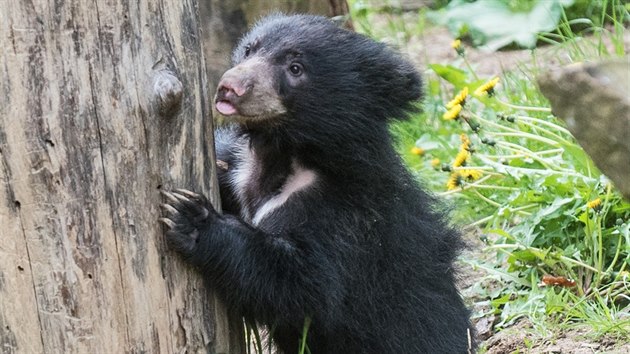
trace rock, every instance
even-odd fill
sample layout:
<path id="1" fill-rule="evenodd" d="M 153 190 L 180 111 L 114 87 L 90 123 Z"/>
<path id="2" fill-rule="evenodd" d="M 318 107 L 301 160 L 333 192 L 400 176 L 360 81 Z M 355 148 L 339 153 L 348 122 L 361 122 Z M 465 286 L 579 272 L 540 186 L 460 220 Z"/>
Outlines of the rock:
<path id="1" fill-rule="evenodd" d="M 493 334 L 494 325 L 496 321 L 496 315 L 488 315 L 478 319 L 474 321 L 475 332 L 478 340 L 482 340 L 480 341 L 486 340 L 491 337 L 494 333 Z"/>
<path id="2" fill-rule="evenodd" d="M 597 63 L 575 64 L 551 71 L 547 74 L 538 78 L 538 84 L 543 94 L 550 100 L 554 114 L 565 121 L 568 128 L 604 174 L 610 178 L 626 199 L 630 199 L 630 57 L 621 60 Z"/>

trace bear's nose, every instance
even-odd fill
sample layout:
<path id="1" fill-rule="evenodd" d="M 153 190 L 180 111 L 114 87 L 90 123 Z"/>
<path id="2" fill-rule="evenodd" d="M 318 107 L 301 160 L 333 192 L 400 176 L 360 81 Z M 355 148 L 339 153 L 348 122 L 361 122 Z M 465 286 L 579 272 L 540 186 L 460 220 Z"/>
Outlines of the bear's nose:
<path id="1" fill-rule="evenodd" d="M 245 99 L 247 93 L 251 90 L 253 86 L 228 76 L 222 79 L 218 86 L 215 98 L 215 106 L 218 111 L 225 116 L 229 116 L 237 113 L 241 104 Z"/>
<path id="2" fill-rule="evenodd" d="M 217 92 L 217 98 L 226 99 L 231 99 L 242 96 L 247 93 L 251 86 L 239 83 L 233 82 L 229 80 L 222 80 L 219 84 Z"/>

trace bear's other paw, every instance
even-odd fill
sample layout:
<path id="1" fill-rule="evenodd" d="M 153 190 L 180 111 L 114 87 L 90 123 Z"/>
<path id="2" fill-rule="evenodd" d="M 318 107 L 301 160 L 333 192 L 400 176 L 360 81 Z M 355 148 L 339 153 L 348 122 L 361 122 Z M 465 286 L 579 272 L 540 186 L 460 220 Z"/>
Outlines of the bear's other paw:
<path id="1" fill-rule="evenodd" d="M 201 232 L 208 228 L 217 214 L 213 207 L 205 196 L 183 189 L 176 189 L 170 192 L 162 191 L 166 199 L 166 203 L 161 205 L 165 213 L 165 217 L 159 219 L 168 226 L 167 237 L 167 241 L 170 247 L 186 256 L 191 256 L 195 253 L 199 240 Z"/>

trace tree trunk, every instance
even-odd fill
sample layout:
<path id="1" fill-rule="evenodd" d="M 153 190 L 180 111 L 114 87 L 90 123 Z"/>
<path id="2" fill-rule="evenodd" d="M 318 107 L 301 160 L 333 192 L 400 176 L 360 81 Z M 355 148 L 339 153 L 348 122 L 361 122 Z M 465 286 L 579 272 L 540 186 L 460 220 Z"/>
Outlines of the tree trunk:
<path id="1" fill-rule="evenodd" d="M 211 113 L 196 0 L 129 1 L 43 0 L 20 1 L 0 0 L 0 195 L 0 347 L 3 353 L 114 353 L 241 352 L 241 319 L 233 320 L 231 332 L 224 309 L 204 286 L 198 275 L 165 247 L 164 231 L 158 222 L 161 188 L 180 186 L 203 192 L 217 201 Z"/>

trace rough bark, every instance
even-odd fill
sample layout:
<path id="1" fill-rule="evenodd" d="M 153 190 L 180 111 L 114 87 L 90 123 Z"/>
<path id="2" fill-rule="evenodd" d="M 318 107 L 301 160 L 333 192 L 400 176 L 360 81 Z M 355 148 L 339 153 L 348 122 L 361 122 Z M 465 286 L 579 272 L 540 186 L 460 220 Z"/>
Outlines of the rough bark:
<path id="1" fill-rule="evenodd" d="M 3 353 L 110 353 L 239 352 L 239 321 L 233 321 L 234 331 L 230 332 L 225 311 L 205 288 L 196 273 L 165 248 L 163 230 L 157 221 L 161 199 L 158 189 L 182 186 L 207 193 L 216 201 L 218 197 L 214 168 L 212 126 L 196 0 L 131 1 L 47 0 L 18 1 L 0 0 L 0 189 L 0 347 Z"/>

